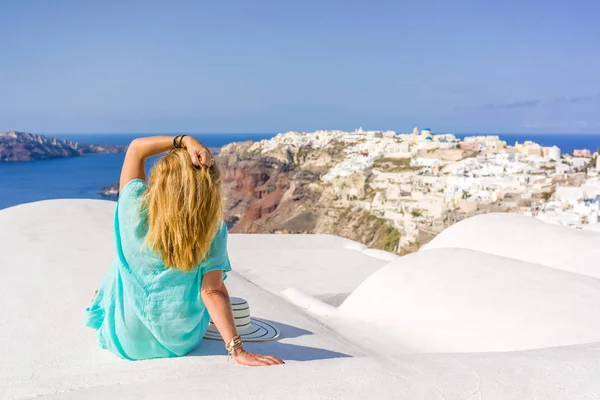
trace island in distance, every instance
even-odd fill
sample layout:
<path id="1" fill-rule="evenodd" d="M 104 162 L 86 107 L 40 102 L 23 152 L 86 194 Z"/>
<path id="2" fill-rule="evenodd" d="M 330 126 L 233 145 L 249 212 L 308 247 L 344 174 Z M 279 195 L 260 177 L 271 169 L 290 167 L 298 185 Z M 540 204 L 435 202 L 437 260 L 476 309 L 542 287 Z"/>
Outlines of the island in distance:
<path id="1" fill-rule="evenodd" d="M 119 193 L 119 184 L 118 182 L 108 186 L 107 186 L 101 189 L 99 193 L 100 195 L 108 197 L 118 197 Z"/>
<path id="2" fill-rule="evenodd" d="M 59 139 L 47 136 L 21 132 L 9 131 L 11 132 L 0 132 L 0 163 L 32 161 L 60 158 L 76 157 L 85 154 L 104 154 L 125 152 L 127 146 L 85 144 L 72 141 Z"/>

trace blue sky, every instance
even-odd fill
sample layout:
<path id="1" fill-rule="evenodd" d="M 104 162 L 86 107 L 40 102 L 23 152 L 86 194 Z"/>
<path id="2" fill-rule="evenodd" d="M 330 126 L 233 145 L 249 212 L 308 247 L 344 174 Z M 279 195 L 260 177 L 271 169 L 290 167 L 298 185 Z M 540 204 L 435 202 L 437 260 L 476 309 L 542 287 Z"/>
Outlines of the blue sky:
<path id="1" fill-rule="evenodd" d="M 3 27 L 0 39 L 0 131 L 14 129 L 41 133 L 130 132 L 275 132 L 296 130 L 369 128 L 408 131 L 416 126 L 430 126 L 434 131 L 475 132 L 547 132 L 600 133 L 600 1 L 507 1 L 354 1 L 348 0 L 254 1 L 62 1 L 0 0 L 0 12 Z"/>

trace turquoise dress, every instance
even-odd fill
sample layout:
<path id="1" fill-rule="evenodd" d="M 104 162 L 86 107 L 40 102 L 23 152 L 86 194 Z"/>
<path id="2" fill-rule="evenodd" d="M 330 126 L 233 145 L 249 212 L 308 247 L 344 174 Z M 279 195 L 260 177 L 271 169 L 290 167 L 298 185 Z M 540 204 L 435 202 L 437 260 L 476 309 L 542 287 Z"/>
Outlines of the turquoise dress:
<path id="1" fill-rule="evenodd" d="M 116 239 L 117 256 L 104 278 L 92 303 L 85 313 L 85 324 L 97 331 L 97 341 L 99 346 L 129 360 L 182 356 L 198 346 L 209 324 L 210 317 L 200 295 L 202 276 L 209 271 L 222 270 L 226 279 L 226 272 L 231 270 L 227 249 L 227 230 L 225 224 L 221 225 L 212 241 L 208 257 L 193 271 L 185 273 L 173 268 L 166 268 L 158 255 L 143 245 L 147 232 L 147 210 L 140 210 L 140 201 L 146 188 L 146 183 L 138 178 L 129 182 L 120 194 L 116 209 L 114 226 Z"/>

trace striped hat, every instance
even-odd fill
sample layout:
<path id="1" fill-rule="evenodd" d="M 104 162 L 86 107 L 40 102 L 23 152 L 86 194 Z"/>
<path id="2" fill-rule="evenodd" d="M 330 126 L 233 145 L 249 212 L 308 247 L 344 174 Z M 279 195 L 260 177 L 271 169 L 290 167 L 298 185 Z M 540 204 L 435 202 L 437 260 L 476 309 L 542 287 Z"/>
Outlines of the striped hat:
<path id="1" fill-rule="evenodd" d="M 248 303 L 245 299 L 232 297 L 231 303 L 237 331 L 243 341 L 250 342 L 259 342 L 273 340 L 279 337 L 279 331 L 275 326 L 265 321 L 250 317 L 250 308 Z M 204 336 L 205 339 L 218 340 L 223 340 L 215 325 L 211 321 L 207 330 Z"/>

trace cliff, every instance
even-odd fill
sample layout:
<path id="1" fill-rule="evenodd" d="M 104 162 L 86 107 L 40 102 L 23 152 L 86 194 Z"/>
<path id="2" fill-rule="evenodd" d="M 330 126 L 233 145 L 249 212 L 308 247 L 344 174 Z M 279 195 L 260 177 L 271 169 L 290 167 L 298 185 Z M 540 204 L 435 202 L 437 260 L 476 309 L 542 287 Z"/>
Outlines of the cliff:
<path id="1" fill-rule="evenodd" d="M 364 189 L 367 177 L 362 173 L 356 173 L 346 178 L 342 184 L 322 183 L 321 178 L 332 166 L 344 159 L 346 146 L 339 141 L 322 148 L 308 149 L 304 147 L 283 146 L 264 152 L 252 142 L 241 142 L 224 146 L 216 159 L 222 171 L 226 221 L 232 233 L 323 233 L 336 235 L 360 242 L 370 247 L 391 251 L 396 251 L 400 235 L 398 231 L 383 219 L 378 218 L 349 202 L 368 195 Z"/>
<path id="2" fill-rule="evenodd" d="M 59 158 L 75 157 L 86 154 L 97 154 L 118 153 L 126 150 L 126 146 L 84 144 L 72 141 L 64 140 L 46 136 L 27 133 L 10 131 L 10 132 L 0 132 L 0 162 L 13 162 L 32 161 Z"/>

